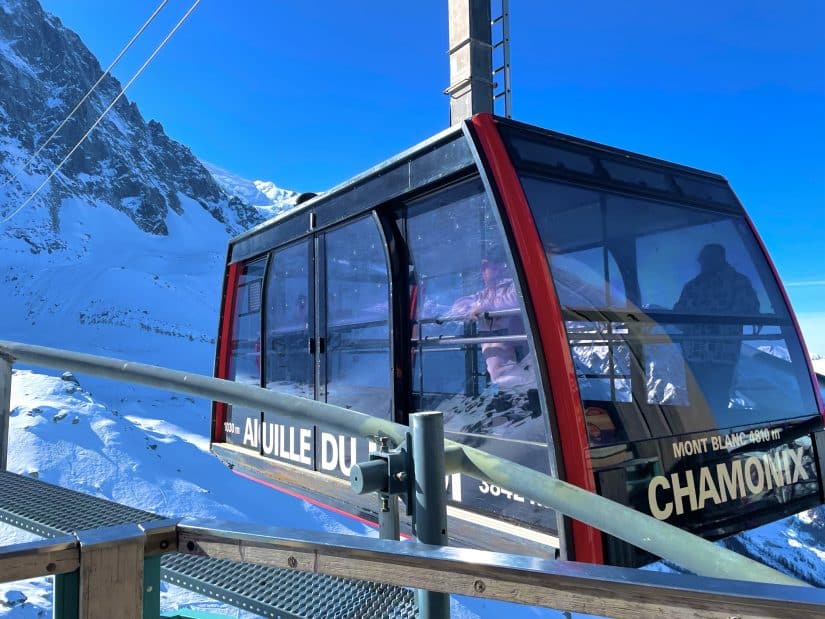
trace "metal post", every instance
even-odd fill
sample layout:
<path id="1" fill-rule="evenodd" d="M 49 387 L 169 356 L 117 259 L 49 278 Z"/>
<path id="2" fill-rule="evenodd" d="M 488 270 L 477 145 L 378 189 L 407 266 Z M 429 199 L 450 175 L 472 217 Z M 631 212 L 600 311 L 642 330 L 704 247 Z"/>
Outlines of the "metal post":
<path id="1" fill-rule="evenodd" d="M 394 495 L 380 495 L 380 501 L 381 503 L 379 513 L 379 536 L 381 539 L 400 540 L 400 521 L 399 514 L 398 497 Z"/>
<path id="2" fill-rule="evenodd" d="M 155 619 L 160 617 L 160 594 L 161 572 L 161 557 L 157 556 L 144 558 L 143 600 L 143 619 Z"/>
<path id="3" fill-rule="evenodd" d="M 492 52 L 492 37 L 490 0 L 448 0 L 449 20 L 449 45 L 450 85 L 444 93 L 450 95 L 450 124 L 454 125 L 477 113 L 484 112 L 493 113 Z"/>
<path id="4" fill-rule="evenodd" d="M 413 459 L 415 479 L 414 523 L 416 538 L 422 543 L 445 546 L 448 542 L 447 529 L 446 502 L 444 483 L 445 473 L 443 415 L 439 412 L 425 412 L 410 415 L 413 450 Z M 423 590 L 417 590 L 417 599 L 420 616 L 425 619 L 447 618 L 450 614 L 450 599 L 448 594 Z"/>
<path id="5" fill-rule="evenodd" d="M 10 356 L 0 352 L 0 470 L 7 471 L 8 444 L 8 436 L 10 415 L 12 370 L 13 360 Z"/>
<path id="6" fill-rule="evenodd" d="M 54 579 L 53 619 L 78 619 L 79 615 L 79 591 L 80 575 L 78 570 L 67 574 L 57 574 Z"/>

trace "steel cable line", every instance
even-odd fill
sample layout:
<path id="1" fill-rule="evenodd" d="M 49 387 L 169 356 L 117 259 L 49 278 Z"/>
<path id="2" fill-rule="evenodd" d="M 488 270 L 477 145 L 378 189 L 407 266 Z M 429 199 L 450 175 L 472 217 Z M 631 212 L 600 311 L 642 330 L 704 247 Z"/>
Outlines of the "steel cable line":
<path id="1" fill-rule="evenodd" d="M 161 0 L 161 2 L 140 28 L 125 45 L 99 78 L 87 91 L 74 107 L 46 140 L 26 162 L 9 178 L 3 182 L 0 188 L 4 187 L 9 183 L 17 178 L 22 171 L 26 169 L 55 137 L 81 106 L 91 95 L 94 91 L 119 62 L 125 54 L 142 34 L 160 12 L 169 0 Z"/>
<path id="2" fill-rule="evenodd" d="M 185 22 L 202 0 L 195 0 L 186 12 L 154 50 L 143 64 L 123 87 L 119 93 L 69 152 L 49 175 L 19 207 L 9 215 L 0 221 L 0 223 L 6 223 L 19 213 L 45 186 L 49 182 L 87 138 L 125 93 L 135 80 L 139 77 L 165 45 Z"/>

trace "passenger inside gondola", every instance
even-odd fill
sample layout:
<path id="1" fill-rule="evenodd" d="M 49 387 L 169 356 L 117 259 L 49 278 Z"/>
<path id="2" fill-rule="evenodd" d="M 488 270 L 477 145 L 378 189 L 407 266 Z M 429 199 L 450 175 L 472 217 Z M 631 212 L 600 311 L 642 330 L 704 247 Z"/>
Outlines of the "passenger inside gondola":
<path id="1" fill-rule="evenodd" d="M 534 380 L 534 376 L 520 361 L 525 353 L 515 342 L 506 340 L 506 336 L 524 334 L 524 327 L 520 317 L 519 300 L 513 279 L 510 275 L 505 261 L 501 255 L 491 255 L 482 259 L 480 272 L 484 286 L 479 292 L 456 299 L 446 317 L 450 319 L 463 318 L 476 322 L 478 335 L 488 340 L 481 344 L 481 350 L 491 382 L 500 388 L 504 388 L 525 385 Z M 496 342 L 497 337 L 503 338 Z"/>
<path id="2" fill-rule="evenodd" d="M 509 441 L 516 440 L 545 445 L 547 435 L 537 384 L 537 365 L 525 325 L 524 305 L 506 242 L 481 182 L 476 180 L 453 186 L 446 191 L 429 195 L 409 205 L 403 212 L 404 230 L 410 255 L 412 340 L 412 410 L 440 410 L 444 415 L 445 430 L 451 438 L 508 455 L 540 470 L 547 464 L 546 449 L 524 450 L 524 442 L 516 449 Z"/>
<path id="3" fill-rule="evenodd" d="M 719 244 L 713 243 L 704 246 L 698 256 L 700 273 L 685 284 L 673 311 L 686 314 L 723 315 L 731 317 L 735 322 L 727 324 L 717 322 L 686 325 L 682 329 L 686 338 L 682 345 L 685 359 L 702 391 L 711 410 L 719 412 L 728 408 L 736 367 L 739 361 L 743 338 L 741 319 L 759 314 L 759 301 L 750 279 L 737 271 L 727 262 L 725 247 Z"/>

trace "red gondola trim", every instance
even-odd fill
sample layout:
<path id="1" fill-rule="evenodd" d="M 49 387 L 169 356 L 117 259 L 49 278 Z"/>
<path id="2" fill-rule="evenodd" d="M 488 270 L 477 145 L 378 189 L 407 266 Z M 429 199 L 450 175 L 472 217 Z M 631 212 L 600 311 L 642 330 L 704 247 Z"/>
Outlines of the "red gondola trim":
<path id="1" fill-rule="evenodd" d="M 228 266 L 224 286 L 223 309 L 221 317 L 219 346 L 218 351 L 218 360 L 216 371 L 216 378 L 229 378 L 229 371 L 231 358 L 232 338 L 235 307 L 237 295 L 237 288 L 240 272 L 240 263 L 233 263 Z M 211 438 L 211 442 L 223 442 L 225 438 L 223 429 L 229 407 L 223 402 L 213 402 L 212 409 L 212 418 L 213 422 Z"/>
<path id="2" fill-rule="evenodd" d="M 493 178 L 499 190 L 503 208 L 510 223 L 520 258 L 526 275 L 528 292 L 533 305 L 551 387 L 566 478 L 568 482 L 595 493 L 596 489 L 579 390 L 560 307 L 548 263 L 534 220 L 518 177 L 496 126 L 495 120 L 490 114 L 478 114 L 471 121 Z M 601 532 L 579 521 L 572 520 L 573 554 L 568 559 L 599 564 L 604 563 Z"/>
<path id="3" fill-rule="evenodd" d="M 321 508 L 343 516 L 374 528 L 378 528 L 378 524 L 370 520 L 315 499 L 309 497 L 298 492 L 235 469 L 232 469 L 234 473 L 244 478 L 298 499 L 302 500 Z M 403 539 L 413 539 L 410 535 L 402 532 L 399 536 Z"/>

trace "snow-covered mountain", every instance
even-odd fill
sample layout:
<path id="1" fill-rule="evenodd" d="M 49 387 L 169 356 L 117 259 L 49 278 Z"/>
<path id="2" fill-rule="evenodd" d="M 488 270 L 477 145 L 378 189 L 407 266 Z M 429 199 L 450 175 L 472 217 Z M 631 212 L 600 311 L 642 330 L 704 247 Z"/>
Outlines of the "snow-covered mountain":
<path id="1" fill-rule="evenodd" d="M 134 103 L 123 97 L 60 171 L 28 205 L 8 222 L 2 221 L 26 201 L 122 88 L 115 78 L 107 78 L 46 147 L 34 158 L 36 151 L 103 72 L 98 62 L 76 34 L 63 26 L 58 18 L 44 12 L 36 0 L 0 0 L 0 252 L 0 293 L 3 297 L 0 337 L 34 340 L 47 344 L 126 352 L 115 343 L 123 339 L 99 340 L 94 332 L 101 325 L 166 335 L 169 341 L 212 341 L 217 320 L 217 299 L 228 237 L 258 223 L 294 204 L 295 193 L 262 181 L 250 182 L 215 168 L 215 176 L 185 146 L 169 138 L 158 121 L 145 121 Z M 261 196 L 250 193 L 249 188 L 260 185 Z"/>
<path id="2" fill-rule="evenodd" d="M 201 162 L 225 193 L 232 198 L 238 199 L 258 210 L 261 215 L 266 218 L 271 218 L 294 206 L 299 194 L 294 191 L 281 188 L 270 181 L 256 180 L 250 181 L 209 162 Z"/>
<path id="3" fill-rule="evenodd" d="M 70 246 L 73 240 L 60 233 L 66 221 L 65 201 L 77 198 L 90 205 L 118 210 L 128 216 L 142 231 L 157 235 L 167 235 L 169 216 L 182 214 L 185 195 L 222 225 L 226 233 L 236 233 L 261 221 L 293 201 L 294 192 L 280 190 L 272 184 L 257 180 L 267 199 L 261 202 L 242 192 L 234 192 L 213 177 L 190 149 L 167 136 L 160 122 L 143 118 L 136 104 L 123 97 L 36 198 L 18 215 L 0 227 L 0 235 L 20 239 L 30 251 L 52 251 Z M 116 78 L 108 76 L 47 146 L 31 161 L 32 156 L 103 72 L 97 60 L 75 33 L 65 28 L 57 17 L 45 13 L 36 0 L 0 0 L 0 220 L 6 218 L 39 186 L 122 89 Z M 239 188 L 245 181 L 233 179 Z"/>

